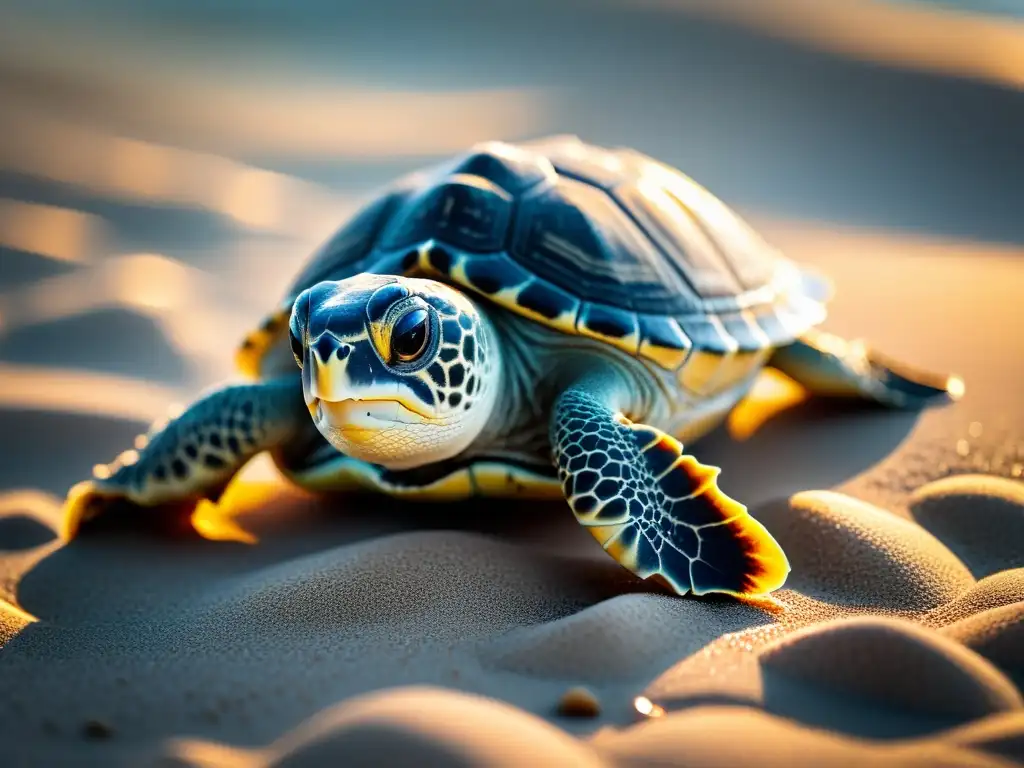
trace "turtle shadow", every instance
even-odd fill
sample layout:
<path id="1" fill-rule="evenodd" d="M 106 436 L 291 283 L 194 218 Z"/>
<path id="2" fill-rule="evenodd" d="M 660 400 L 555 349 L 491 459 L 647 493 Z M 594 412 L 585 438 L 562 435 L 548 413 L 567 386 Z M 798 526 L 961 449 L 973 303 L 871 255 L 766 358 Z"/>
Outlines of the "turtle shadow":
<path id="1" fill-rule="evenodd" d="M 704 462 L 722 468 L 721 485 L 726 492 L 749 506 L 755 506 L 810 489 L 827 489 L 842 484 L 884 460 L 907 439 L 920 417 L 922 411 L 896 410 L 865 401 L 813 397 L 768 418 L 748 439 L 736 440 L 723 425 L 686 449 Z"/>
<path id="2" fill-rule="evenodd" d="M 25 609 L 40 619 L 72 623 L 91 622 L 89 603 L 102 613 L 121 600 L 123 608 L 136 604 L 146 611 L 147 595 L 162 594 L 172 601 L 203 593 L 209 582 L 248 575 L 290 561 L 336 549 L 350 548 L 390 536 L 449 531 L 495 538 L 510 545 L 545 551 L 566 567 L 578 567 L 580 580 L 591 584 L 595 602 L 624 592 L 658 590 L 634 579 L 605 555 L 595 541 L 576 522 L 565 502 L 497 500 L 438 504 L 406 502 L 372 494 L 314 496 L 279 482 L 243 484 L 244 510 L 226 510 L 224 517 L 200 526 L 196 518 L 178 509 L 149 510 L 123 505 L 84 527 L 77 538 L 42 554 L 18 582 L 18 600 Z M 0 521 L 0 534 L 22 550 L 35 544 L 49 546 L 56 534 L 37 535 L 27 542 L 20 522 L 27 515 L 12 509 Z"/>

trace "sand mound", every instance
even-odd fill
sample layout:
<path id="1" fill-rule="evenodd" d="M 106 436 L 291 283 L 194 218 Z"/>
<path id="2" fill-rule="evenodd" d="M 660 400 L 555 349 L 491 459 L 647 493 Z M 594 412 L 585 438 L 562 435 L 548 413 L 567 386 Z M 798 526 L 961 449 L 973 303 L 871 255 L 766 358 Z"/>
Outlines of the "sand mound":
<path id="1" fill-rule="evenodd" d="M 835 493 L 821 491 L 796 494 L 787 504 L 774 504 L 758 511 L 757 516 L 774 534 L 788 554 L 793 569 L 786 587 L 812 597 L 842 605 L 870 606 L 884 609 L 921 610 L 945 603 L 973 585 L 974 580 L 964 566 L 943 543 L 919 527 L 872 505 Z"/>
<path id="2" fill-rule="evenodd" d="M 363 766 L 495 766 L 579 766 L 585 768 L 606 765 L 589 748 L 543 720 L 501 703 L 480 697 L 429 688 L 404 688 L 357 697 L 324 712 L 259 753 L 227 752 L 210 749 L 207 745 L 185 742 L 172 745 L 168 753 L 190 766 L 231 766 L 248 763 L 269 768 L 311 768 L 328 765 Z"/>
<path id="3" fill-rule="evenodd" d="M 232 590 L 196 607 L 205 627 L 228 626 L 238 622 L 258 622 L 262 628 L 290 633 L 333 632 L 355 629 L 367 636 L 379 633 L 381 642 L 400 627 L 403 634 L 415 632 L 435 643 L 488 635 L 569 613 L 602 600 L 610 594 L 610 587 L 598 577 L 609 570 L 606 563 L 581 563 L 508 544 L 489 537 L 448 531 L 406 533 L 382 537 L 292 560 L 249 575 Z"/>
<path id="4" fill-rule="evenodd" d="M 53 745 L 55 760 L 86 738 L 100 763 L 136 743 L 190 733 L 162 755 L 188 765 L 311 765 L 340 760 L 386 766 L 416 754 L 437 765 L 523 764 L 519 743 L 534 749 L 530 764 L 614 764 L 620 757 L 695 765 L 728 765 L 764 759 L 763 739 L 784 764 L 995 764 L 978 749 L 1004 754 L 1018 737 L 999 734 L 939 748 L 951 727 L 1007 711 L 1022 713 L 1019 683 L 1021 568 L 975 581 L 948 546 L 912 522 L 837 493 L 806 493 L 758 512 L 793 554 L 794 582 L 768 602 L 655 595 L 599 552 L 584 531 L 556 547 L 456 530 L 416 530 L 414 513 L 378 529 L 364 525 L 373 503 L 347 505 L 348 519 L 302 512 L 312 502 L 288 495 L 237 492 L 259 542 L 171 541 L 140 533 L 85 539 L 64 547 L 24 533 L 49 530 L 52 500 L 27 496 L 0 509 L 0 561 L 17 586 L 0 618 L 5 684 L 20 692 L 0 726 L 0 736 L 34 731 L 63 734 Z M 557 703 L 570 686 L 585 683 L 599 703 L 591 718 L 557 718 Z M 641 693 L 664 719 L 633 728 Z M 728 722 L 759 739 L 727 739 L 723 730 Z M 599 728 L 594 750 L 564 733 L 584 734 Z M 291 526 L 273 520 L 273 509 L 289 510 Z M 374 694 L 377 690 L 410 685 L 434 687 Z M 437 686 L 460 688 L 476 696 L 442 692 Z"/>
<path id="5" fill-rule="evenodd" d="M 1021 600 L 1024 595 L 1024 568 L 999 572 L 978 581 L 976 585 L 954 600 L 931 611 L 921 619 L 927 626 L 942 626 L 990 609 L 1005 606 Z"/>
<path id="6" fill-rule="evenodd" d="M 1024 681 L 1024 610 L 1024 601 L 987 610 L 956 622 L 942 629 L 942 634 L 970 648 L 1002 669 L 1020 684 Z"/>
<path id="7" fill-rule="evenodd" d="M 968 475 L 951 477 L 931 483 L 917 490 L 911 498 L 911 512 L 920 524 L 950 544 L 951 548 L 977 577 L 987 576 L 1001 570 L 1024 567 L 1024 483 L 991 476 Z"/>
<path id="8" fill-rule="evenodd" d="M 889 768 L 957 767 L 968 768 L 1002 768 L 1008 764 L 980 750 L 1013 757 L 1024 721 L 1013 717 L 992 718 L 953 732 L 945 738 L 882 745 L 805 728 L 752 709 L 736 707 L 700 707 L 621 729 L 604 728 L 584 744 L 538 718 L 489 699 L 427 687 L 391 689 L 355 698 L 328 710 L 261 750 L 241 750 L 196 740 L 178 740 L 166 746 L 159 764 L 195 768 L 303 768 L 326 765 L 377 766 L 408 765 L 500 768 L 504 766 L 565 766 L 662 765 L 722 768 L 756 763 L 767 768 L 795 766 L 861 766 L 868 763 Z"/>
<path id="9" fill-rule="evenodd" d="M 592 741 L 602 752 L 626 765 L 669 765 L 693 768 L 729 768 L 742 765 L 756 765 L 765 768 L 787 768 L 791 766 L 848 766 L 852 768 L 868 765 L 890 768 L 1004 768 L 1006 763 L 982 753 L 933 740 L 904 744 L 880 745 L 798 726 L 788 721 L 751 709 L 736 707 L 701 707 L 686 712 L 669 715 L 618 733 L 609 731 L 598 734 Z"/>
<path id="10" fill-rule="evenodd" d="M 979 749 L 1017 761 L 1024 762 L 1024 717 L 1019 713 L 1008 713 L 989 717 L 947 732 L 942 739 L 945 743 Z"/>
<path id="11" fill-rule="evenodd" d="M 663 669 L 666 661 L 696 652 L 724 633 L 772 621 L 769 614 L 745 604 L 677 599 L 653 595 L 625 595 L 608 600 L 573 615 L 547 623 L 515 630 L 483 650 L 481 654 L 486 663 L 520 674 L 588 682 L 631 681 Z"/>
<path id="12" fill-rule="evenodd" d="M 12 551 L 35 548 L 52 540 L 56 536 L 52 530 L 37 520 L 28 516 L 13 515 L 0 521 L 0 550 Z"/>
<path id="13" fill-rule="evenodd" d="M 1008 680 L 982 658 L 955 643 L 947 641 L 908 622 L 892 619 L 862 617 L 841 620 L 799 631 L 763 651 L 758 658 L 763 669 L 814 685 L 832 689 L 836 693 L 874 699 L 889 706 L 967 720 L 1024 706 L 1020 694 Z"/>

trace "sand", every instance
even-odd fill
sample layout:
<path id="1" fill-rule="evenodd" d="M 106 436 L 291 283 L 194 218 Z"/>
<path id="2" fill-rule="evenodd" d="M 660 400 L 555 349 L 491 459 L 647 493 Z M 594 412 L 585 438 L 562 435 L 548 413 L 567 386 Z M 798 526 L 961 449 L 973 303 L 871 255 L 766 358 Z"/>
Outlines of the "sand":
<path id="1" fill-rule="evenodd" d="M 935 297 L 959 284 L 963 303 L 999 293 L 1020 264 L 993 255 L 914 254 L 914 242 L 775 223 L 774 240 L 836 275 L 840 286 L 830 327 L 845 334 L 861 328 L 895 354 L 965 376 L 969 395 L 956 405 L 913 415 L 811 401 L 785 381 L 768 376 L 728 425 L 693 447 L 703 459 L 723 466 L 722 483 L 774 532 L 792 558 L 791 580 L 772 600 L 674 598 L 650 591 L 604 555 L 561 504 L 405 505 L 378 498 L 316 499 L 286 485 L 258 463 L 195 520 L 197 532 L 174 537 L 143 529 L 115 529 L 63 545 L 58 539 L 61 482 L 129 442 L 144 420 L 137 397 L 121 417 L 108 397 L 90 414 L 81 414 L 82 389 L 64 409 L 4 412 L 9 436 L 50 424 L 25 443 L 24 456 L 37 474 L 4 477 L 9 490 L 0 500 L 0 729 L 4 765 L 318 766 L 323 765 L 758 765 L 1003 766 L 1024 760 L 1024 447 L 1024 404 L 1014 393 L 1024 351 L 1010 333 L 1020 311 L 1007 299 L 989 304 L 986 335 L 934 304 Z M 858 279 L 859 272 L 885 256 L 897 290 Z M 110 386 L 110 377 L 69 379 L 84 388 Z M 52 445 L 56 459 L 45 477 L 38 460 Z M 924 262 L 932 266 L 928 279 L 911 280 Z"/>
<path id="2" fill-rule="evenodd" d="M 1020 96 L 1008 26 L 875 3 L 831 26 L 826 38 L 807 39 L 810 0 L 785 30 L 765 15 L 770 37 L 664 12 L 677 1 L 590 4 L 527 0 L 476 12 L 468 0 L 445 1 L 418 15 L 401 2 L 289 4 L 289 12 L 210 14 L 185 1 L 175 12 L 40 14 L 37 24 L 4 15 L 0 160 L 0 766 L 660 766 L 1003 766 L 1024 764 L 1024 301 Z M 683 168 L 739 209 L 781 249 L 829 274 L 838 285 L 827 330 L 871 339 L 892 356 L 966 378 L 968 395 L 955 406 L 912 414 L 810 400 L 790 383 L 768 376 L 726 425 L 691 448 L 784 544 L 794 567 L 788 585 L 770 601 L 676 598 L 650 591 L 604 555 L 563 504 L 416 506 L 375 499 L 317 500 L 289 487 L 257 461 L 215 507 L 202 509 L 189 536 L 118 529 L 63 545 L 56 536 L 64 491 L 127 447 L 151 419 L 229 373 L 234 345 L 275 299 L 308 253 L 373 186 L 480 139 L 526 136 L 577 130 L 596 142 L 634 145 Z M 914 14 L 916 22 L 879 36 L 860 14 Z M 825 55 L 774 38 L 779 33 L 872 62 Z"/>

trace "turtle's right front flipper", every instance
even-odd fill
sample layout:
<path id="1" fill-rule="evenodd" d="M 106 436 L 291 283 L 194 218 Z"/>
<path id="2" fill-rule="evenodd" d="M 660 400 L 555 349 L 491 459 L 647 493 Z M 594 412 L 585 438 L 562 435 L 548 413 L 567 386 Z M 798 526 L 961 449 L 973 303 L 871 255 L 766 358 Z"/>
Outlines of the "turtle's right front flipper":
<path id="1" fill-rule="evenodd" d="M 308 418 L 302 397 L 300 380 L 296 375 L 250 384 L 227 386 L 208 393 L 148 438 L 138 450 L 125 451 L 112 465 L 97 467 L 94 478 L 77 484 L 69 491 L 64 510 L 63 534 L 67 540 L 75 537 L 83 524 L 116 507 L 127 505 L 191 513 L 194 505 L 204 498 L 215 500 L 238 470 L 257 453 L 278 446 L 298 430 Z"/>

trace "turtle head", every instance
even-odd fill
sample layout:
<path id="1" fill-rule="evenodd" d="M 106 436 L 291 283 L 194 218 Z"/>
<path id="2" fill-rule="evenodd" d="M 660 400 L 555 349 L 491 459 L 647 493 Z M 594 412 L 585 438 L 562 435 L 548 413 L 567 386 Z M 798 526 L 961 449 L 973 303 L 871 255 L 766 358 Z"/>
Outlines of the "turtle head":
<path id="1" fill-rule="evenodd" d="M 324 281 L 302 292 L 294 302 L 288 328 L 293 352 L 301 369 L 305 402 L 320 432 L 335 448 L 349 456 L 393 469 L 406 469 L 450 458 L 465 449 L 480 432 L 494 407 L 500 358 L 489 323 L 469 298 L 450 286 L 431 280 L 363 274 L 340 281 Z"/>

